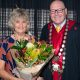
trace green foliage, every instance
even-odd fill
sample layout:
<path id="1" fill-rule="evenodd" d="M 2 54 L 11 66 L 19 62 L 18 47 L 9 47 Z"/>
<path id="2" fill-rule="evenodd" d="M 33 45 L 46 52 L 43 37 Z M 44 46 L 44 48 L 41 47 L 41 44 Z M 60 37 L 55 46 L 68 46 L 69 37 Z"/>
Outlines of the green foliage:
<path id="1" fill-rule="evenodd" d="M 43 43 L 38 42 L 30 43 L 29 41 L 23 40 L 19 40 L 21 41 L 16 41 L 14 45 L 10 48 L 15 49 L 18 51 L 19 55 L 20 56 L 16 57 L 16 58 L 17 63 L 18 61 L 24 63 L 26 65 L 27 63 L 27 67 L 31 67 L 33 65 L 37 62 L 40 61 L 38 62 L 43 61 L 44 61 L 49 57 L 51 53 L 53 48 L 52 45 L 47 44 L 46 42 L 41 42 Z"/>
<path id="2" fill-rule="evenodd" d="M 14 46 L 10 47 L 13 49 L 15 49 L 19 51 L 24 48 L 25 48 L 28 42 L 27 40 L 19 40 L 21 41 L 16 41 Z"/>

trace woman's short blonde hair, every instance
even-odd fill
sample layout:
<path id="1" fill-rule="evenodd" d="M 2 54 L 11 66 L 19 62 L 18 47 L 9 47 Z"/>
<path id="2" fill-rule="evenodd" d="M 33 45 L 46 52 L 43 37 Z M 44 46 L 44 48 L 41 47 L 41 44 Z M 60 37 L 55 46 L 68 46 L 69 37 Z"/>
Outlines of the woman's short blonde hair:
<path id="1" fill-rule="evenodd" d="M 26 20 L 27 26 L 26 25 L 28 31 L 29 29 L 30 24 L 27 11 L 25 9 L 17 8 L 15 9 L 11 12 L 10 17 L 8 22 L 8 26 L 13 30 L 14 30 L 14 23 L 17 18 L 21 18 Z"/>

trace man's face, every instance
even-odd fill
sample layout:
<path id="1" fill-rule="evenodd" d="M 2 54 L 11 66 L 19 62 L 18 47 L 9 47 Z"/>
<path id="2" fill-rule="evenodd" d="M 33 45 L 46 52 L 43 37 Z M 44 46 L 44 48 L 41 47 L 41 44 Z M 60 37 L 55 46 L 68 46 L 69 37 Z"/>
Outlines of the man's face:
<path id="1" fill-rule="evenodd" d="M 50 15 L 51 19 L 54 23 L 58 25 L 62 23 L 66 17 L 67 13 L 67 10 L 62 2 L 58 1 L 53 2 L 50 6 Z"/>

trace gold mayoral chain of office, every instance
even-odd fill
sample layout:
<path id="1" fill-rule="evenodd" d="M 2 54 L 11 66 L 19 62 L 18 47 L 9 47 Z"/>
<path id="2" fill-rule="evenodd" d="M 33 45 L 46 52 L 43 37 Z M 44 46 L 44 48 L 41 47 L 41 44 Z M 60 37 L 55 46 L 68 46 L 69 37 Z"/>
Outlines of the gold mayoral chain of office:
<path id="1" fill-rule="evenodd" d="M 61 57 L 59 56 L 63 55 L 62 66 L 62 71 L 65 67 L 65 54 L 66 56 L 65 50 L 65 46 L 67 37 L 68 31 L 68 19 L 67 22 L 64 34 L 61 46 L 58 53 L 58 57 Z M 49 32 L 49 43 L 52 44 L 52 40 L 51 42 L 52 38 L 52 29 L 53 25 L 52 27 L 53 24 L 51 24 Z"/>

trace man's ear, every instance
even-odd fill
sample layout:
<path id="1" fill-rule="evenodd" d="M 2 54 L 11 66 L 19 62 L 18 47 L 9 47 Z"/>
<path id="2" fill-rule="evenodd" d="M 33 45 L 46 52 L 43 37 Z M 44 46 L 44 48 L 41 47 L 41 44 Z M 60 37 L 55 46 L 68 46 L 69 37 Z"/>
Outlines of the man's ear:
<path id="1" fill-rule="evenodd" d="M 65 8 L 65 12 L 67 16 L 68 13 L 67 8 Z"/>

